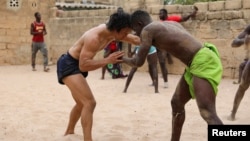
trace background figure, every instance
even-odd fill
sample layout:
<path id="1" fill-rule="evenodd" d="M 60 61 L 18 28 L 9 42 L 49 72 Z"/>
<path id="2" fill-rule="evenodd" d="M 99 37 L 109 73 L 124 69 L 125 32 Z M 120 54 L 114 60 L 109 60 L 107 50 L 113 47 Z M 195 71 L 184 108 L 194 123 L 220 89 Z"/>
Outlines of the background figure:
<path id="1" fill-rule="evenodd" d="M 147 60 L 148 64 L 148 68 L 151 80 L 152 80 L 152 85 L 153 85 L 155 89 L 155 93 L 159 93 L 158 86 L 158 77 L 157 60 L 158 60 L 157 57 L 157 52 L 155 47 L 153 46 L 152 45 L 148 53 Z M 133 77 L 135 72 L 137 71 L 137 67 L 132 67 L 129 73 L 128 77 L 126 81 L 124 91 L 122 92 L 126 93 L 129 85 Z M 132 53 L 131 50 L 131 46 L 129 43 L 128 50 L 128 56 L 134 55 L 134 54 L 136 55 L 140 47 L 138 46 L 137 45 Z"/>
<path id="2" fill-rule="evenodd" d="M 107 69 L 108 71 L 111 75 L 113 79 L 119 78 L 123 78 L 128 76 L 129 75 L 124 75 L 122 69 L 121 64 L 119 63 L 115 63 L 117 64 L 107 64 L 106 66 L 102 67 L 102 75 L 101 79 L 104 79 L 105 77 L 105 73 Z M 104 58 L 108 57 L 111 54 L 117 51 L 120 51 L 118 46 L 118 42 L 114 41 L 112 41 L 104 50 Z"/>
<path id="3" fill-rule="evenodd" d="M 164 88 L 167 88 L 168 86 L 168 71 L 166 65 L 166 58 L 165 60 L 166 56 L 169 64 L 170 64 L 174 63 L 173 62 L 171 55 L 168 52 L 157 49 L 157 53 L 160 66 L 162 74 L 164 81 Z M 169 17 L 167 10 L 163 8 L 164 9 L 160 9 L 159 13 L 159 17 L 161 21 L 171 21 L 180 22 L 184 22 L 191 18 L 194 18 L 196 16 L 198 9 L 195 5 L 194 7 L 194 11 L 190 14 L 185 16 L 175 15 L 170 15 Z"/>
<path id="4" fill-rule="evenodd" d="M 140 10 L 136 10 L 131 16 L 131 20 L 132 28 L 141 39 L 140 49 L 137 55 L 132 58 L 123 57 L 123 61 L 129 65 L 135 67 L 139 67 L 143 65 L 145 61 L 150 48 L 152 45 L 161 50 L 163 50 L 169 53 L 186 65 L 185 71 L 178 83 L 171 100 L 172 114 L 172 128 L 171 141 L 179 141 L 185 119 L 185 106 L 190 99 L 195 99 L 201 116 L 205 120 L 208 125 L 222 125 L 223 123 L 216 113 L 216 96 L 218 92 L 218 86 L 222 77 L 223 69 L 218 50 L 212 43 L 202 43 L 194 37 L 177 22 L 164 21 L 166 22 L 153 21 L 148 12 Z"/>
<path id="5" fill-rule="evenodd" d="M 244 59 L 244 60 L 239 66 L 239 72 L 238 81 L 234 81 L 233 84 L 240 84 L 242 76 L 242 73 L 248 61 L 248 58 Z"/>
<path id="6" fill-rule="evenodd" d="M 242 72 L 241 81 L 238 88 L 235 96 L 232 110 L 230 116 L 227 118 L 230 120 L 235 120 L 235 116 L 241 101 L 242 100 L 246 90 L 249 88 L 250 82 L 250 61 L 247 61 L 245 66 Z M 249 49 L 250 45 L 250 25 L 248 25 L 233 41 L 231 45 L 233 47 L 239 47 L 244 44 L 247 49 Z M 247 50 L 246 54 L 246 58 L 249 58 L 249 53 Z"/>
<path id="7" fill-rule="evenodd" d="M 40 50 L 43 56 L 43 60 L 44 71 L 47 72 L 49 71 L 48 64 L 48 52 L 46 46 L 46 44 L 44 42 L 44 35 L 48 34 L 47 33 L 45 24 L 41 21 L 41 14 L 38 12 L 37 11 L 34 15 L 36 20 L 32 23 L 31 22 L 30 34 L 33 35 L 31 49 L 32 47 L 32 60 L 31 58 L 32 64 L 32 70 L 35 71 L 36 71 L 36 55 L 38 51 L 39 50 Z"/>

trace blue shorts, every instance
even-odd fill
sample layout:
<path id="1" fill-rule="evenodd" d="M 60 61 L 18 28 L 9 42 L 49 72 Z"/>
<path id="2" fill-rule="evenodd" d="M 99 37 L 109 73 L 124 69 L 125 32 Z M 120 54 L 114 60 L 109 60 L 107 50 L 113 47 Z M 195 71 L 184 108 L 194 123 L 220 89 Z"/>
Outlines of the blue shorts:
<path id="1" fill-rule="evenodd" d="M 74 58 L 68 53 L 66 54 L 61 55 L 61 56 L 57 62 L 57 71 L 58 81 L 60 84 L 64 84 L 62 80 L 65 77 L 71 75 L 80 73 L 86 78 L 88 76 L 88 72 L 81 72 L 79 68 L 79 60 L 77 60 Z"/>
<path id="2" fill-rule="evenodd" d="M 153 46 L 151 46 L 149 50 L 148 55 L 150 55 L 157 52 L 156 48 Z M 135 47 L 136 51 L 136 55 L 138 52 L 140 47 L 138 46 Z"/>

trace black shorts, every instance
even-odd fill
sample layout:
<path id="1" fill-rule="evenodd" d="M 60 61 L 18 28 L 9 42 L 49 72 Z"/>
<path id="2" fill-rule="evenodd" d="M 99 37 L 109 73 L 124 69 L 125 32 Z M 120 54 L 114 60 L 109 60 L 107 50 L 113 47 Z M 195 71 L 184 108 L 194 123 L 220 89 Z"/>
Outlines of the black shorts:
<path id="1" fill-rule="evenodd" d="M 74 58 L 68 53 L 66 54 L 61 55 L 61 56 L 57 62 L 57 71 L 58 81 L 60 84 L 64 84 L 62 80 L 65 77 L 71 75 L 80 73 L 86 78 L 88 76 L 88 72 L 81 72 L 79 68 L 79 60 L 77 60 Z"/>

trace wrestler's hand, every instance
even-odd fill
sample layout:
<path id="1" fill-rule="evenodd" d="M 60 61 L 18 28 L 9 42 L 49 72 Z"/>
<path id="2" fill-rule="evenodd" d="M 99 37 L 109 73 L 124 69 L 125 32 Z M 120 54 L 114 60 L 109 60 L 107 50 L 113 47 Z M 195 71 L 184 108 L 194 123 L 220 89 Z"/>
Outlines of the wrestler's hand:
<path id="1" fill-rule="evenodd" d="M 111 54 L 107 57 L 109 63 L 110 63 L 114 64 L 123 62 L 122 57 L 124 56 L 124 52 L 122 51 L 117 51 Z"/>

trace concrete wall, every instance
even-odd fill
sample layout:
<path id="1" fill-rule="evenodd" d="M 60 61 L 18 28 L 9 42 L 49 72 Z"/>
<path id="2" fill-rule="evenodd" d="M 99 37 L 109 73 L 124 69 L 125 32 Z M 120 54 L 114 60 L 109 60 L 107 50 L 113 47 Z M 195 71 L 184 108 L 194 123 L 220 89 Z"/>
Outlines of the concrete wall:
<path id="1" fill-rule="evenodd" d="M 90 28 L 106 21 L 111 13 L 113 13 L 116 9 L 89 10 L 73 11 L 59 11 L 53 7 L 55 0 L 51 0 L 44 2 L 37 0 L 18 0 L 22 5 L 14 10 L 7 7 L 9 0 L 5 0 L 0 2 L 0 55 L 0 65 L 8 64 L 30 64 L 30 58 L 31 54 L 30 50 L 31 36 L 29 33 L 30 24 L 34 19 L 34 12 L 38 11 L 42 13 L 42 19 L 47 25 L 48 35 L 46 35 L 46 41 L 49 52 L 49 58 L 51 63 L 55 63 L 57 59 L 61 54 L 66 52 L 71 45 L 87 30 Z M 182 23 L 185 28 L 193 35 L 201 41 L 214 43 L 218 48 L 220 53 L 224 69 L 224 77 L 233 77 L 237 76 L 239 63 L 244 59 L 245 52 L 244 47 L 235 49 L 230 46 L 233 39 L 240 32 L 250 23 L 250 0 L 228 0 L 224 1 L 201 3 L 194 3 L 200 9 L 196 19 Z M 154 20 L 158 20 L 159 8 L 166 8 L 170 14 L 179 14 L 183 15 L 192 12 L 192 6 L 188 5 L 163 5 L 163 0 L 124 0 L 114 1 L 110 0 L 111 3 L 115 4 L 119 3 L 126 11 L 131 12 L 138 8 L 142 8 L 148 11 Z M 169 72 L 175 74 L 182 74 L 185 66 L 178 60 L 174 58 L 174 64 L 168 66 Z M 96 57 L 96 59 L 102 58 L 103 52 L 100 52 Z M 145 71 L 147 70 L 146 64 L 138 70 Z M 38 54 L 38 63 L 42 61 L 42 56 Z M 126 44 L 123 45 L 126 51 Z M 125 69 L 128 69 L 125 64 Z"/>

